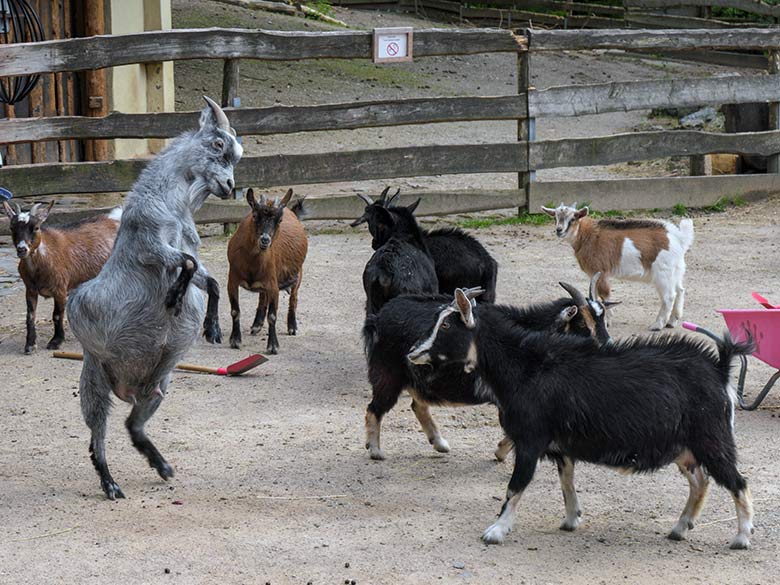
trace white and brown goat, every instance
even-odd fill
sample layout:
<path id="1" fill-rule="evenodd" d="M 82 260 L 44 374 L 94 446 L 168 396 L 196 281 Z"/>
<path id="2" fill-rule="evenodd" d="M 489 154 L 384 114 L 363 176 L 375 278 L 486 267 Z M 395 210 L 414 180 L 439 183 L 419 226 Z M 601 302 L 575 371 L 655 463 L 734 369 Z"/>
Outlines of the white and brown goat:
<path id="1" fill-rule="evenodd" d="M 239 349 L 242 339 L 240 326 L 239 287 L 259 294 L 258 307 L 251 330 L 251 335 L 256 335 L 261 329 L 266 316 L 268 321 L 268 353 L 277 354 L 279 345 L 276 329 L 279 290 L 287 290 L 290 294 L 287 322 L 288 334 L 295 335 L 297 331 L 296 313 L 298 292 L 302 278 L 302 270 L 308 247 L 307 239 L 304 228 L 297 216 L 303 212 L 302 199 L 288 208 L 293 192 L 290 188 L 280 203 L 278 197 L 271 199 L 262 194 L 260 201 L 256 201 L 253 190 L 249 189 L 245 197 L 252 211 L 242 221 L 228 244 L 229 273 L 227 286 L 233 324 L 230 342 L 232 348 Z"/>
<path id="2" fill-rule="evenodd" d="M 654 331 L 676 326 L 683 317 L 684 293 L 683 280 L 686 268 L 684 256 L 692 244 L 694 237 L 693 222 L 689 219 L 683 219 L 678 226 L 670 222 L 654 220 L 616 220 L 610 219 L 594 220 L 588 216 L 588 207 L 567 206 L 562 203 L 556 209 L 541 207 L 545 213 L 555 218 L 557 236 L 566 239 L 573 247 L 576 259 L 584 272 L 591 276 L 598 272 L 603 273 L 596 285 L 598 294 L 607 306 L 611 290 L 609 283 L 610 277 L 652 283 L 655 287 L 661 300 L 661 308 L 655 321 L 649 328 Z"/>
<path id="3" fill-rule="evenodd" d="M 36 204 L 25 213 L 18 206 L 15 211 L 7 202 L 3 202 L 3 208 L 10 221 L 10 230 L 19 261 L 18 270 L 26 288 L 26 303 L 27 311 L 25 353 L 30 354 L 36 347 L 36 333 L 35 324 L 38 296 L 54 299 L 53 321 L 54 325 L 54 335 L 47 345 L 47 349 L 58 349 L 64 340 L 63 320 L 67 295 L 70 290 L 95 277 L 100 271 L 111 253 L 123 210 L 119 206 L 107 214 L 101 214 L 70 225 L 59 227 L 41 227 L 48 217 L 54 201 L 48 205 Z"/>

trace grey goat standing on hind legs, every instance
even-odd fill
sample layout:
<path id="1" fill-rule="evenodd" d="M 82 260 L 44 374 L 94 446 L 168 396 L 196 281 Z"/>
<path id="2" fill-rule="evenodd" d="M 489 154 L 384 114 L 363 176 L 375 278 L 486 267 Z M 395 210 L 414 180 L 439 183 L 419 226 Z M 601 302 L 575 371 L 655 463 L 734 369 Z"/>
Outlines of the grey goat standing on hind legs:
<path id="1" fill-rule="evenodd" d="M 84 362 L 80 383 L 80 397 L 83 416 L 92 433 L 90 447 L 92 461 L 100 477 L 102 488 L 109 499 L 123 498 L 124 494 L 109 472 L 105 454 L 106 423 L 111 404 L 111 393 L 134 406 L 125 423 L 134 444 L 164 480 L 173 477 L 173 470 L 145 434 L 144 425 L 157 409 L 166 393 L 174 366 L 196 340 L 205 311 L 203 295 L 189 284 L 209 293 L 209 305 L 203 331 L 209 341 L 221 341 L 216 312 L 218 285 L 198 262 L 197 254 L 200 242 L 192 216 L 211 193 L 227 199 L 234 190 L 233 169 L 243 152 L 225 114 L 216 103 L 204 96 L 208 105 L 201 114 L 199 130 L 186 133 L 177 138 L 147 166 L 125 200 L 123 216 L 112 254 L 97 277 L 77 288 L 68 300 L 67 309 L 72 331 L 84 347 Z"/>

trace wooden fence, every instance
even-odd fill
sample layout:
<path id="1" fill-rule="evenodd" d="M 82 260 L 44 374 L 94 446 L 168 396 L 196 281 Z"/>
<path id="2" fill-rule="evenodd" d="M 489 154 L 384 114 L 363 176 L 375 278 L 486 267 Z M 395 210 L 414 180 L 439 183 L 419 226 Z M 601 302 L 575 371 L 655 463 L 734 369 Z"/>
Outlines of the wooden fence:
<path id="1" fill-rule="evenodd" d="M 228 115 L 239 134 L 267 134 L 479 120 L 518 120 L 518 142 L 491 144 L 411 147 L 295 155 L 246 156 L 236 168 L 237 187 L 264 187 L 466 173 L 519 173 L 518 187 L 504 190 L 424 194 L 420 213 L 444 213 L 527 206 L 532 210 L 554 199 L 575 197 L 592 201 L 597 208 L 639 208 L 668 207 L 676 203 L 707 204 L 722 196 L 779 190 L 778 176 L 698 177 L 580 182 L 531 182 L 531 173 L 536 170 L 726 152 L 774 155 L 780 151 L 780 131 L 734 134 L 707 133 L 694 131 L 646 132 L 589 138 L 534 141 L 535 119 L 550 116 L 570 116 L 661 107 L 777 100 L 780 90 L 780 75 L 622 82 L 558 87 L 542 90 L 530 87 L 530 52 L 596 49 L 669 50 L 739 47 L 773 51 L 780 46 L 780 29 L 654 31 L 650 30 L 528 31 L 524 37 L 499 30 L 415 30 L 413 51 L 416 57 L 502 52 L 517 53 L 519 86 L 516 95 L 445 97 L 287 107 L 228 109 Z M 372 33 L 349 31 L 308 33 L 223 29 L 194 29 L 87 38 L 14 46 L 0 46 L 0 75 L 70 71 L 132 63 L 201 58 L 283 60 L 337 58 L 369 59 Z M 194 126 L 198 112 L 148 114 L 112 114 L 103 118 L 64 117 L 0 121 L 0 143 L 87 138 L 166 138 Z M 7 166 L 0 170 L 0 184 L 24 199 L 56 194 L 87 194 L 128 191 L 145 163 L 142 159 L 104 162 Z M 358 215 L 362 204 L 353 196 L 311 199 L 311 218 L 350 218 Z M 197 219 L 201 222 L 231 222 L 245 216 L 245 204 L 236 201 L 208 202 Z"/>

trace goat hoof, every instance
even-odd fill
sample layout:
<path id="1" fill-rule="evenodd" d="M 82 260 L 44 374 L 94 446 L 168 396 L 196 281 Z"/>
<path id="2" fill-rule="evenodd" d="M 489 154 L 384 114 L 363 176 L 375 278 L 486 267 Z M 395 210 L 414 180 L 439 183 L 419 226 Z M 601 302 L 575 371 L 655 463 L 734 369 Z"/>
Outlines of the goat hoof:
<path id="1" fill-rule="evenodd" d="M 482 536 L 482 540 L 487 544 L 503 544 L 506 535 L 508 531 L 505 531 L 504 528 L 497 523 L 492 525 L 486 529 Z"/>
<path id="2" fill-rule="evenodd" d="M 102 481 L 101 486 L 104 492 L 109 500 L 113 501 L 117 499 L 125 499 L 125 496 L 121 489 L 115 482 L 111 481 Z"/>
<path id="3" fill-rule="evenodd" d="M 293 336 L 295 336 L 297 332 L 297 329 L 293 327 L 294 328 L 288 328 L 288 335 Z"/>
<path id="4" fill-rule="evenodd" d="M 64 340 L 60 339 L 53 339 L 47 344 L 46 348 L 49 349 L 59 349 L 61 346 Z"/>
<path id="5" fill-rule="evenodd" d="M 35 345 L 28 345 L 30 346 L 25 346 L 24 351 L 25 354 L 27 355 L 31 354 L 35 350 L 37 346 Z"/>
<path id="6" fill-rule="evenodd" d="M 565 519 L 559 527 L 560 530 L 568 532 L 572 532 L 576 530 L 580 523 L 580 517 L 578 517 L 582 514 L 578 512 L 578 516 L 573 519 Z"/>
<path id="7" fill-rule="evenodd" d="M 266 350 L 268 354 L 274 355 L 278 354 L 279 345 L 270 345 L 270 343 L 267 347 L 267 350 Z"/>
<path id="8" fill-rule="evenodd" d="M 663 325 L 657 323 L 652 325 L 649 328 L 650 331 L 654 331 L 655 332 L 660 331 L 663 329 Z"/>
<path id="9" fill-rule="evenodd" d="M 240 349 L 241 343 L 241 339 L 239 338 L 231 338 L 230 340 L 230 344 L 231 348 L 236 349 Z"/>
<path id="10" fill-rule="evenodd" d="M 739 534 L 730 542 L 730 549 L 737 550 L 746 550 L 750 548 L 750 542 L 747 536 L 743 534 Z"/>
<path id="11" fill-rule="evenodd" d="M 379 448 L 369 448 L 369 452 L 371 460 L 376 460 L 381 461 L 386 459 L 385 455 L 381 449 Z"/>
<path id="12" fill-rule="evenodd" d="M 218 325 L 217 326 L 204 328 L 203 334 L 207 342 L 213 344 L 222 344 L 222 337 L 221 330 Z"/>
<path id="13" fill-rule="evenodd" d="M 447 441 L 443 437 L 438 437 L 432 441 L 433 448 L 438 452 L 443 453 L 447 453 L 450 451 L 450 447 Z"/>
<path id="14" fill-rule="evenodd" d="M 250 330 L 250 335 L 255 336 L 257 336 L 260 332 L 262 328 L 263 327 L 252 327 Z"/>
<path id="15" fill-rule="evenodd" d="M 166 481 L 174 476 L 174 470 L 171 465 L 164 461 L 163 461 L 156 464 L 155 467 L 158 473 L 162 479 Z"/>
<path id="16" fill-rule="evenodd" d="M 681 541 L 685 539 L 684 534 L 683 534 L 675 529 L 673 529 L 667 536 L 668 539 L 674 541 Z"/>

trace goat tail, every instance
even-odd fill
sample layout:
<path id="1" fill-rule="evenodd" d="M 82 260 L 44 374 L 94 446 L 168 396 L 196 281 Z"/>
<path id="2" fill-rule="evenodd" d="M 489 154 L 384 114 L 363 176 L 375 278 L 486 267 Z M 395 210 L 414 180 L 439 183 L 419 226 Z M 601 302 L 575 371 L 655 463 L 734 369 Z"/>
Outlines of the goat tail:
<path id="1" fill-rule="evenodd" d="M 288 208 L 300 219 L 306 216 L 308 212 L 308 209 L 304 207 L 305 196 L 298 199 L 291 204 Z"/>
<path id="2" fill-rule="evenodd" d="M 377 316 L 376 314 L 368 314 L 366 317 L 362 333 L 363 339 L 364 353 L 369 357 L 373 351 L 378 339 Z"/>
<path id="3" fill-rule="evenodd" d="M 683 253 L 687 252 L 694 240 L 694 228 L 692 219 L 681 219 L 678 227 L 680 238 L 680 242 L 683 249 Z"/>
<path id="4" fill-rule="evenodd" d="M 729 332 L 725 332 L 722 339 L 716 340 L 719 358 L 718 363 L 718 367 L 726 381 L 730 379 L 733 357 L 751 355 L 755 350 L 755 345 L 753 336 L 750 332 L 746 330 L 746 339 L 741 342 L 734 341 Z"/>

